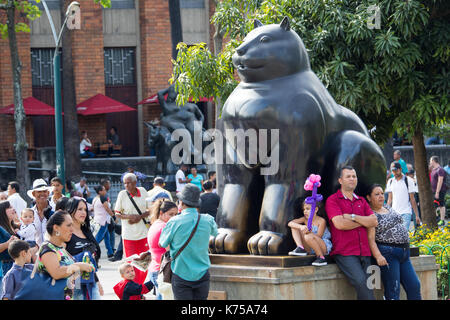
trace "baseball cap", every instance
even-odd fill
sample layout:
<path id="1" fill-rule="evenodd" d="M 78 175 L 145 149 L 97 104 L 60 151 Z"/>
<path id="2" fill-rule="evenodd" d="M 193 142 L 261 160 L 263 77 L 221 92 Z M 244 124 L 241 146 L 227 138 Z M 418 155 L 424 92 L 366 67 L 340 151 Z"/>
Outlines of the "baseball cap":
<path id="1" fill-rule="evenodd" d="M 401 164 L 398 162 L 394 162 L 391 168 L 392 169 L 402 169 Z"/>
<path id="2" fill-rule="evenodd" d="M 158 176 L 154 178 L 154 183 L 163 184 L 165 182 L 164 178 L 163 178 L 159 176 Z"/>

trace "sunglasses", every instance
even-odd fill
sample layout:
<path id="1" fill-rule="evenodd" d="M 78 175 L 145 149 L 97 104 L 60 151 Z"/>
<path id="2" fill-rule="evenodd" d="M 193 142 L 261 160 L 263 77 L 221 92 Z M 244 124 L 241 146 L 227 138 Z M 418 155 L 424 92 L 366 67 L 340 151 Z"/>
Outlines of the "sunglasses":
<path id="1" fill-rule="evenodd" d="M 86 199 L 82 197 L 76 196 L 71 197 L 77 200 L 81 200 L 85 202 L 86 204 Z"/>

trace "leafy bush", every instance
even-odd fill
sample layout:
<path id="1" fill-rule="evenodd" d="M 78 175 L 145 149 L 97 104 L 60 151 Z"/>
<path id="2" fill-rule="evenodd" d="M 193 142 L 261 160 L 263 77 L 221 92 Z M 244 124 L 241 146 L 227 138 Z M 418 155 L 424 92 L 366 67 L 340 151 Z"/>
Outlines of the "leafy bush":
<path id="1" fill-rule="evenodd" d="M 437 286 L 438 294 L 444 299 L 449 299 L 449 273 L 450 245 L 450 227 L 448 226 L 434 230 L 429 228 L 425 224 L 416 230 L 415 232 L 410 234 L 410 238 L 411 246 L 415 246 L 420 248 L 420 254 L 424 254 L 426 255 L 432 253 L 436 258 L 436 262 L 441 266 L 437 273 Z"/>

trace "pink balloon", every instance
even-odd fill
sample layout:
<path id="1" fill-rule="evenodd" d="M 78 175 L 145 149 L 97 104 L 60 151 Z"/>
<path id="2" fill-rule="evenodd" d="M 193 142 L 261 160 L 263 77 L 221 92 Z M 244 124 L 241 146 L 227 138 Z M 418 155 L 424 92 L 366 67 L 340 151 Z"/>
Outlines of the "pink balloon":
<path id="1" fill-rule="evenodd" d="M 309 178 L 309 179 L 313 184 L 317 182 L 320 182 L 321 178 L 321 176 L 319 175 L 311 174 Z"/>
<path id="2" fill-rule="evenodd" d="M 308 179 L 305 183 L 304 188 L 305 190 L 309 190 L 309 191 L 313 190 L 313 183 L 309 180 Z"/>

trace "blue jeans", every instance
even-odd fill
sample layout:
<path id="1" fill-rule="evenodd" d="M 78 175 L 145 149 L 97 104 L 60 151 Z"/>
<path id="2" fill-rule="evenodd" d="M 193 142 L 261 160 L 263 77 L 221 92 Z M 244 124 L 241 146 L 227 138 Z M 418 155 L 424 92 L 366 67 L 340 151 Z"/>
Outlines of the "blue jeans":
<path id="1" fill-rule="evenodd" d="M 80 153 L 81 158 L 82 157 L 86 157 L 91 158 L 95 157 L 95 154 L 90 151 L 85 151 L 82 153 Z"/>
<path id="2" fill-rule="evenodd" d="M 108 256 L 112 256 L 114 253 L 112 247 L 111 248 L 110 234 L 108 230 L 108 224 L 103 225 L 105 226 L 101 226 L 95 238 L 98 243 L 100 244 L 100 243 L 104 238 L 105 242 L 105 246 L 107 250 L 107 254 Z"/>
<path id="3" fill-rule="evenodd" d="M 92 290 L 92 295 L 91 300 L 102 300 L 100 294 L 98 286 L 96 282 Z M 74 291 L 73 296 L 73 300 L 85 300 L 84 297 L 83 292 L 81 289 L 75 288 Z"/>
<path id="4" fill-rule="evenodd" d="M 404 225 L 407 231 L 408 233 L 409 231 L 409 230 L 411 219 L 411 215 L 413 214 L 409 213 L 402 213 L 401 215 L 403 219 Z"/>
<path id="5" fill-rule="evenodd" d="M 154 286 L 156 294 L 156 300 L 162 300 L 162 296 L 159 291 L 158 286 L 157 280 L 159 273 L 159 271 L 155 271 L 157 272 L 151 272 L 150 275 L 150 279 Z"/>
<path id="6" fill-rule="evenodd" d="M 421 300 L 420 282 L 411 263 L 410 256 L 410 252 L 409 248 L 404 248 L 382 245 L 378 245 L 378 249 L 387 261 L 389 265 L 381 267 L 381 276 L 384 287 L 384 295 L 386 300 L 399 300 L 400 296 L 400 284 L 402 285 L 407 295 L 407 300 Z"/>
<path id="7" fill-rule="evenodd" d="M 113 227 L 112 230 L 109 230 L 109 227 L 107 232 L 109 233 L 110 243 L 110 245 L 113 251 L 114 251 L 115 247 L 115 231 Z"/>

